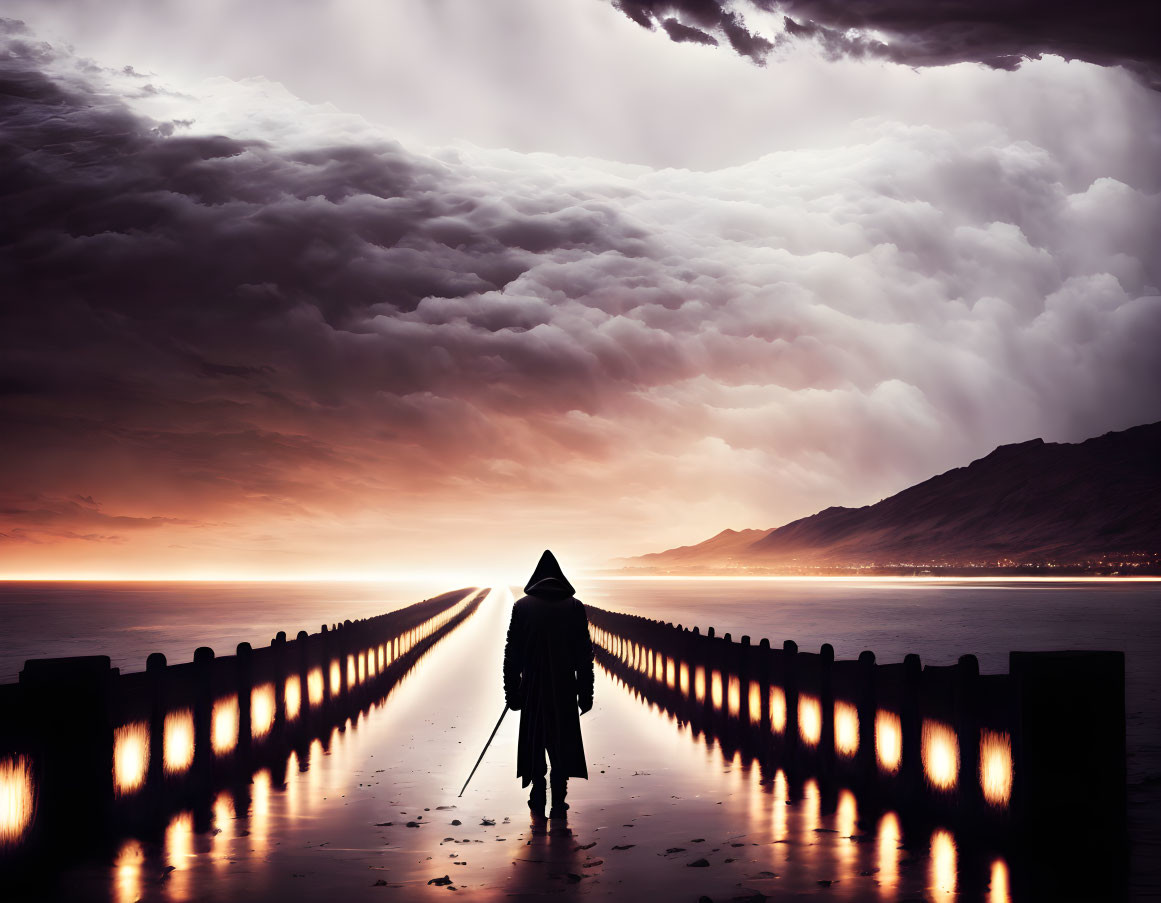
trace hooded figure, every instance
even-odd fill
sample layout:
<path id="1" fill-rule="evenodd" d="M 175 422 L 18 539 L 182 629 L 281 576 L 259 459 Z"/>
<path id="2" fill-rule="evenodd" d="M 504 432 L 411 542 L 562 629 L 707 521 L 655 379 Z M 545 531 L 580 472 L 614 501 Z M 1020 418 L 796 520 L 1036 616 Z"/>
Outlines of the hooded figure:
<path id="1" fill-rule="evenodd" d="M 550 818 L 565 819 L 568 777 L 588 778 L 579 717 L 592 708 L 594 683 L 593 656 L 586 612 L 551 551 L 545 551 L 524 590 L 526 595 L 514 603 L 506 643 L 503 668 L 504 690 L 508 708 L 521 712 L 516 771 L 524 787 L 533 784 L 529 804 L 534 818 L 545 818 L 547 757 L 551 762 L 552 806 Z"/>

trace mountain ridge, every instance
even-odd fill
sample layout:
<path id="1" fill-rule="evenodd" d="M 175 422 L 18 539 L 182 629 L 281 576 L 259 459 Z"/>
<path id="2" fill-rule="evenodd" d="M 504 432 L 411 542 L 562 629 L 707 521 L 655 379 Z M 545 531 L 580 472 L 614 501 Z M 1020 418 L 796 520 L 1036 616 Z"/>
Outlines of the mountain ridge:
<path id="1" fill-rule="evenodd" d="M 983 457 L 928 478 L 874 504 L 855 508 L 832 506 L 774 529 L 724 530 L 704 542 L 625 559 L 622 566 L 658 570 L 784 570 L 892 568 L 964 568 L 1093 567 L 1138 569 L 1161 565 L 1161 421 L 1110 432 L 1076 443 L 1049 443 L 1040 438 L 999 446 Z"/>

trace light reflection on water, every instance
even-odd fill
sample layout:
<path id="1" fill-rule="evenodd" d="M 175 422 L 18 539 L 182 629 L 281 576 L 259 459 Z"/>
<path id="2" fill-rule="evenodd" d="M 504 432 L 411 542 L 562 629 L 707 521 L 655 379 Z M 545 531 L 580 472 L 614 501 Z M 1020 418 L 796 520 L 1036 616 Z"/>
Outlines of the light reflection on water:
<path id="1" fill-rule="evenodd" d="M 775 775 L 772 790 L 772 837 L 775 844 L 781 843 L 788 839 L 789 833 L 789 808 L 787 804 L 789 799 L 789 784 L 784 770 L 778 769 Z"/>
<path id="2" fill-rule="evenodd" d="M 992 865 L 990 877 L 988 903 L 1010 903 L 1009 878 L 1007 863 L 1003 858 L 997 858 Z"/>
<path id="3" fill-rule="evenodd" d="M 948 724 L 930 719 L 924 719 L 922 725 L 922 759 L 927 780 L 935 788 L 941 790 L 950 790 L 955 788 L 958 779 L 959 759 L 958 739 L 954 730 Z"/>
<path id="4" fill-rule="evenodd" d="M 820 828 L 821 796 L 819 785 L 816 779 L 810 778 L 804 782 L 802 793 L 801 808 L 803 829 L 802 833 L 806 836 Z"/>
<path id="5" fill-rule="evenodd" d="M 839 882 L 850 881 L 858 872 L 857 866 L 859 851 L 858 844 L 849 838 L 857 834 L 857 825 L 858 815 L 856 799 L 853 793 L 847 789 L 842 789 L 839 794 L 835 818 L 835 828 L 838 832 L 837 847 L 837 869 Z"/>
<path id="6" fill-rule="evenodd" d="M 951 901 L 956 897 L 957 878 L 956 874 L 957 862 L 957 852 L 954 838 L 948 830 L 940 828 L 934 831 L 931 838 L 929 883 L 932 899 L 936 901 Z"/>
<path id="7" fill-rule="evenodd" d="M 173 710 L 166 714 L 163 724 L 163 764 L 165 773 L 169 775 L 180 774 L 189 768 L 193 760 L 194 748 L 194 728 L 192 711 L 188 709 Z"/>
<path id="8" fill-rule="evenodd" d="M 256 854 L 262 856 L 267 852 L 269 841 L 269 831 L 271 804 L 271 791 L 272 781 L 269 769 L 262 769 L 253 775 L 250 821 L 250 842 Z"/>
<path id="9" fill-rule="evenodd" d="M 885 899 L 893 899 L 899 880 L 899 848 L 902 838 L 899 818 L 894 811 L 885 812 L 879 821 L 877 841 L 877 863 L 878 871 L 877 878 L 880 889 L 880 895 Z"/>
<path id="10" fill-rule="evenodd" d="M 137 903 L 142 897 L 143 886 L 142 871 L 144 860 L 144 851 L 140 841 L 133 839 L 125 841 L 120 847 L 114 862 L 113 900 L 117 903 Z"/>
<path id="11" fill-rule="evenodd" d="M 27 756 L 11 755 L 0 758 L 0 848 L 15 844 L 21 840 L 31 824 L 35 811 L 35 788 L 31 763 Z"/>
<path id="12" fill-rule="evenodd" d="M 171 819 L 165 833 L 165 857 L 167 862 L 173 869 L 166 878 L 168 898 L 181 902 L 190 898 L 190 880 L 189 861 L 193 855 L 193 812 L 186 811 L 177 814 Z"/>
<path id="13" fill-rule="evenodd" d="M 302 767 L 296 751 L 291 751 L 288 757 L 287 766 L 287 779 L 285 792 L 286 810 L 287 815 L 292 819 L 300 812 L 300 782 L 298 776 Z"/>
<path id="14" fill-rule="evenodd" d="M 148 725 L 144 722 L 133 722 L 116 728 L 114 734 L 113 772 L 115 793 L 119 796 L 127 795 L 136 791 L 144 784 L 150 753 Z"/>
<path id="15" fill-rule="evenodd" d="M 220 872 L 229 865 L 235 810 L 233 796 L 227 791 L 222 791 L 217 794 L 213 804 L 213 814 L 214 828 L 211 834 L 211 858 L 215 871 Z"/>

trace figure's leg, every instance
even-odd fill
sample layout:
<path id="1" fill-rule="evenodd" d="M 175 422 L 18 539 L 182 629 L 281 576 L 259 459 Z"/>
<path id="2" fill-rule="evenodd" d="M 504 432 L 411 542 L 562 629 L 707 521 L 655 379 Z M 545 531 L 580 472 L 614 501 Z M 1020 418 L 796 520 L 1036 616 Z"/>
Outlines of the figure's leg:
<path id="1" fill-rule="evenodd" d="M 551 746 L 547 751 L 553 766 L 551 774 L 551 809 L 548 817 L 555 819 L 565 819 L 569 806 L 565 800 L 567 793 L 568 778 L 567 773 L 557 767 L 557 759 Z"/>
<path id="2" fill-rule="evenodd" d="M 551 789 L 551 803 L 550 818 L 565 818 L 569 807 L 566 801 L 568 781 L 568 776 L 558 776 L 555 769 L 552 774 Z"/>
<path id="3" fill-rule="evenodd" d="M 536 767 L 540 773 L 532 775 L 531 790 L 528 803 L 533 819 L 545 820 L 545 808 L 547 800 L 547 784 L 546 777 L 548 769 L 545 757 L 545 750 L 541 749 L 536 760 Z"/>

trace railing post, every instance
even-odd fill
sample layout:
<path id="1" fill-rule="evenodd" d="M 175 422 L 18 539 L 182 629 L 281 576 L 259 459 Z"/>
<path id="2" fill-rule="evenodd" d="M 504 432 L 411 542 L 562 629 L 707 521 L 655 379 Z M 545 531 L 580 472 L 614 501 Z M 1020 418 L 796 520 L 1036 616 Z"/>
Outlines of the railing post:
<path id="1" fill-rule="evenodd" d="M 835 757 L 834 706 L 833 677 L 834 649 L 830 643 L 823 643 L 820 649 L 819 670 L 819 691 L 821 711 L 821 726 L 819 746 L 820 760 L 820 773 L 823 778 L 830 778 L 833 774 Z"/>
<path id="2" fill-rule="evenodd" d="M 798 757 L 800 742 L 800 732 L 798 714 L 799 701 L 797 663 L 798 645 L 792 640 L 785 640 L 783 646 L 783 673 L 786 708 L 786 720 L 784 736 L 785 762 L 788 770 L 795 771 L 799 767 Z"/>
<path id="3" fill-rule="evenodd" d="M 109 702 L 118 673 L 106 655 L 56 659 L 29 659 L 18 677 L 26 695 L 34 742 L 39 754 L 36 758 L 39 812 L 35 831 L 48 842 L 48 848 L 100 829 L 112 813 L 114 744 Z"/>
<path id="4" fill-rule="evenodd" d="M 771 658 L 771 647 L 769 639 L 764 637 L 760 641 L 752 679 L 756 681 L 759 689 L 760 719 L 757 729 L 758 735 L 759 758 L 765 772 L 771 763 L 773 745 L 770 710 Z"/>
<path id="5" fill-rule="evenodd" d="M 311 654 L 318 638 L 313 638 L 304 630 L 300 630 L 296 637 L 297 649 L 297 666 L 300 688 L 300 703 L 298 715 L 288 732 L 290 736 L 295 738 L 291 745 L 297 750 L 310 735 L 311 726 L 317 715 L 313 712 L 308 682 L 309 674 L 319 656 Z"/>
<path id="6" fill-rule="evenodd" d="M 253 652 L 251 644 L 247 642 L 239 642 L 236 647 L 235 670 L 235 683 L 238 701 L 238 736 L 235 754 L 238 758 L 239 765 L 244 769 L 251 758 L 253 740 L 252 735 Z"/>
<path id="7" fill-rule="evenodd" d="M 960 751 L 959 773 L 957 781 L 961 814 L 970 819 L 978 818 L 981 812 L 983 798 L 979 770 L 980 733 L 979 724 L 979 660 L 973 655 L 964 655 L 959 658 L 956 673 L 956 728 Z"/>
<path id="8" fill-rule="evenodd" d="M 859 654 L 859 687 L 857 703 L 859 730 L 859 743 L 857 757 L 857 771 L 859 780 L 864 787 L 872 788 L 875 784 L 876 770 L 875 723 L 877 708 L 876 675 L 875 653 L 868 650 Z"/>
<path id="9" fill-rule="evenodd" d="M 272 668 L 274 688 L 274 717 L 268 737 L 268 746 L 280 759 L 285 746 L 286 722 L 286 686 L 289 675 L 286 658 L 287 642 L 285 631 L 279 631 L 271 643 L 273 662 Z M 304 688 L 300 685 L 300 706 Z"/>
<path id="10" fill-rule="evenodd" d="M 920 693 L 922 677 L 922 666 L 920 656 L 916 654 L 907 654 L 904 659 L 903 703 L 901 712 L 902 746 L 901 776 L 903 781 L 904 799 L 910 806 L 917 806 L 924 797 L 924 783 L 922 757 L 922 715 L 920 709 Z"/>
<path id="11" fill-rule="evenodd" d="M 156 652 L 149 655 L 146 662 L 146 672 L 149 684 L 149 760 L 146 784 L 143 790 L 147 795 L 149 810 L 149 821 L 157 824 L 163 816 L 165 775 L 164 768 L 164 724 L 167 706 L 167 661 L 164 653 Z"/>
<path id="12" fill-rule="evenodd" d="M 194 655 L 193 693 L 194 749 L 191 774 L 194 791 L 197 796 L 207 796 L 212 786 L 212 767 L 213 759 L 212 736 L 213 684 L 214 649 L 204 646 L 196 649 Z"/>

